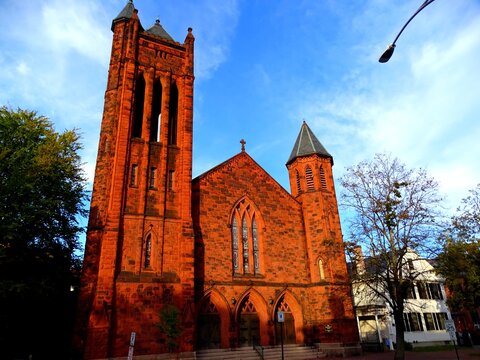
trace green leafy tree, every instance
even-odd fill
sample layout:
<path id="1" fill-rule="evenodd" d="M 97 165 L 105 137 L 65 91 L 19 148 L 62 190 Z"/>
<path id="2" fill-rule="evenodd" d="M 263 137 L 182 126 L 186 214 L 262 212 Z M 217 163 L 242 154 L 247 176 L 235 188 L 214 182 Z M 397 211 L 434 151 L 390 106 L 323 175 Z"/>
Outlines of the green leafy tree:
<path id="1" fill-rule="evenodd" d="M 159 314 L 161 319 L 157 325 L 161 332 L 166 338 L 166 345 L 169 351 L 170 352 L 174 352 L 178 347 L 178 343 L 177 338 L 182 334 L 182 330 L 180 322 L 180 311 L 175 305 L 167 304 L 162 307 Z"/>
<path id="2" fill-rule="evenodd" d="M 445 277 L 446 284 L 450 292 L 448 303 L 453 310 L 472 309 L 480 306 L 480 183 L 476 188 L 470 191 L 470 195 L 463 200 L 460 206 L 457 210 L 457 215 L 452 217 L 450 226 L 444 235 L 445 241 L 443 251 L 438 257 L 436 265 L 438 272 Z"/>
<path id="3" fill-rule="evenodd" d="M 35 358 L 65 358 L 70 334 L 69 327 L 74 315 L 73 293 L 69 290 L 78 280 L 80 262 L 74 252 L 80 249 L 78 238 L 81 228 L 78 223 L 79 217 L 84 216 L 85 187 L 86 183 L 78 152 L 81 147 L 78 133 L 74 130 L 57 133 L 48 119 L 31 111 L 19 109 L 15 111 L 1 106 L 0 111 L 0 347 L 5 358 L 27 358 L 30 354 Z"/>
<path id="4" fill-rule="evenodd" d="M 341 181 L 343 187 L 342 204 L 347 209 L 349 216 L 351 257 L 357 261 L 359 271 L 353 273 L 353 288 L 371 299 L 360 299 L 368 304 L 375 304 L 380 300 L 389 305 L 392 311 L 396 326 L 396 344 L 395 359 L 405 359 L 405 349 L 403 314 L 406 302 L 416 280 L 423 276 L 420 267 L 411 266 L 413 252 L 424 255 L 427 249 L 432 247 L 431 239 L 436 239 L 437 228 L 438 206 L 442 199 L 439 195 L 437 183 L 422 169 L 414 170 L 409 169 L 397 159 L 384 154 L 377 154 L 372 161 L 364 161 L 355 166 L 348 168 Z M 367 252 L 368 258 L 363 262 L 358 256 L 358 251 L 361 247 Z"/>

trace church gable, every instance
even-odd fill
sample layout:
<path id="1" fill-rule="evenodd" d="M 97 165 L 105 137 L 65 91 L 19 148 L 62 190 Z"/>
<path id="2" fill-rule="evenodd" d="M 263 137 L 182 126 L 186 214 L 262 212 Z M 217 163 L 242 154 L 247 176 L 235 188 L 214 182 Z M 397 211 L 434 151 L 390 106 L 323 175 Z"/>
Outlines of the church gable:
<path id="1" fill-rule="evenodd" d="M 222 178 L 234 175 L 238 180 L 238 185 L 243 183 L 246 193 L 251 189 L 255 189 L 256 185 L 269 186 L 276 194 L 278 196 L 287 201 L 292 201 L 289 205 L 299 207 L 299 203 L 269 174 L 249 155 L 244 150 L 242 152 L 236 155 L 222 163 L 202 174 L 193 180 L 193 188 L 202 187 L 210 183 L 214 183 Z M 248 179 L 248 181 L 245 185 L 243 179 Z"/>
<path id="2" fill-rule="evenodd" d="M 205 276 L 204 281 L 237 279 L 262 278 L 268 281 L 275 281 L 279 279 L 292 283 L 308 281 L 308 274 L 305 267 L 306 247 L 301 205 L 246 153 L 242 152 L 197 178 L 193 182 L 193 217 L 197 249 L 201 249 L 203 261 L 197 262 L 197 271 Z"/>

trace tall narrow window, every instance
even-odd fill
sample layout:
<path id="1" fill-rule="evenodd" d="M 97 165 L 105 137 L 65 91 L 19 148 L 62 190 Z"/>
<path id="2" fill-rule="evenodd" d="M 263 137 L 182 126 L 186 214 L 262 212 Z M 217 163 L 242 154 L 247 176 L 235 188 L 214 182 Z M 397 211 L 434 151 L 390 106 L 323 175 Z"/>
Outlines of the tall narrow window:
<path id="1" fill-rule="evenodd" d="M 238 252 L 239 247 L 238 236 L 238 230 L 236 217 L 234 216 L 232 223 L 232 248 L 233 268 L 234 272 L 237 273 L 239 269 Z"/>
<path id="2" fill-rule="evenodd" d="M 142 129 L 144 106 L 145 85 L 145 81 L 142 74 L 140 74 L 136 82 L 134 104 L 133 126 L 132 133 L 132 137 L 137 138 L 141 138 L 142 134 Z"/>
<path id="3" fill-rule="evenodd" d="M 156 186 L 156 168 L 152 167 L 150 170 L 150 188 L 155 188 Z"/>
<path id="4" fill-rule="evenodd" d="M 168 190 L 172 191 L 174 187 L 174 170 L 169 170 L 168 175 Z"/>
<path id="5" fill-rule="evenodd" d="M 324 280 L 325 279 L 324 270 L 324 268 L 322 259 L 320 259 L 318 260 L 319 276 L 321 280 Z"/>
<path id="6" fill-rule="evenodd" d="M 135 165 L 132 165 L 130 177 L 130 185 L 132 186 L 136 186 L 137 184 L 137 179 L 138 165 L 134 164 Z"/>
<path id="7" fill-rule="evenodd" d="M 315 189 L 314 183 L 313 174 L 312 170 L 310 166 L 307 166 L 305 172 L 306 176 L 307 188 L 308 191 L 314 191 Z"/>
<path id="8" fill-rule="evenodd" d="M 246 216 L 244 216 L 242 222 L 242 236 L 243 256 L 243 264 L 244 272 L 247 273 L 249 272 L 249 259 L 248 228 Z"/>
<path id="9" fill-rule="evenodd" d="M 296 172 L 296 179 L 297 191 L 300 195 L 301 191 L 301 186 L 300 175 L 297 169 Z"/>
<path id="10" fill-rule="evenodd" d="M 328 189 L 327 188 L 325 172 L 323 166 L 321 166 L 320 169 L 320 176 L 321 188 L 324 190 Z"/>
<path id="11" fill-rule="evenodd" d="M 171 85 L 170 92 L 169 110 L 168 135 L 168 145 L 175 145 L 177 142 L 177 131 L 178 109 L 178 89 L 175 83 Z"/>
<path id="12" fill-rule="evenodd" d="M 153 86 L 153 93 L 152 100 L 150 132 L 150 141 L 155 142 L 159 142 L 159 133 L 161 117 L 162 93 L 162 86 L 160 80 L 161 79 L 157 79 Z"/>
<path id="13" fill-rule="evenodd" d="M 253 250 L 254 268 L 254 272 L 257 273 L 259 272 L 259 267 L 260 269 L 259 262 L 259 250 L 257 232 L 257 226 L 255 218 L 253 218 L 252 221 L 252 234 Z"/>
<path id="14" fill-rule="evenodd" d="M 150 268 L 151 262 L 151 234 L 148 234 L 145 241 L 144 263 L 144 268 Z"/>

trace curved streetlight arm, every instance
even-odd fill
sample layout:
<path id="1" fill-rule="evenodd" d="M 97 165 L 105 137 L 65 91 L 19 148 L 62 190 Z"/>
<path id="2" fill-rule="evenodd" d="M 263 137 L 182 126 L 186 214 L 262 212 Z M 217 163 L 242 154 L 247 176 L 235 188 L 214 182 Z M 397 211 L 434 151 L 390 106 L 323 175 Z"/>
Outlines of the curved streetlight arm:
<path id="1" fill-rule="evenodd" d="M 417 10 L 408 20 L 403 26 L 400 31 L 395 38 L 392 44 L 389 45 L 385 51 L 381 56 L 379 59 L 379 62 L 384 63 L 388 61 L 391 57 L 394 51 L 395 46 L 396 42 L 404 30 L 407 26 L 416 16 L 419 13 L 426 7 L 430 4 L 436 0 L 425 0 L 422 4 Z"/>

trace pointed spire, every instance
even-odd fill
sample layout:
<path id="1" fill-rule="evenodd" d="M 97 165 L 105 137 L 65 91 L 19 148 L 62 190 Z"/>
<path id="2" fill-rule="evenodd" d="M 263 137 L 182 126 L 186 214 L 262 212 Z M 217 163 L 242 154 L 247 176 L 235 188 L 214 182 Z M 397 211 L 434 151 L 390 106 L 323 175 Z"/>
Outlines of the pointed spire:
<path id="1" fill-rule="evenodd" d="M 293 149 L 289 158 L 287 162 L 287 166 L 291 163 L 298 157 L 306 156 L 316 154 L 322 157 L 326 157 L 330 158 L 333 165 L 333 158 L 327 151 L 313 133 L 305 121 L 304 120 Z"/>
<path id="2" fill-rule="evenodd" d="M 165 40 L 171 41 L 175 41 L 165 30 L 161 25 L 160 22 L 159 18 L 157 17 L 155 24 L 150 27 L 146 32 L 150 34 L 161 38 Z"/>
<path id="3" fill-rule="evenodd" d="M 133 0 L 129 0 L 128 2 L 120 13 L 113 19 L 112 24 L 112 32 L 115 23 L 121 20 L 127 20 L 131 18 L 132 17 L 135 10 L 134 3 L 133 5 Z"/>

